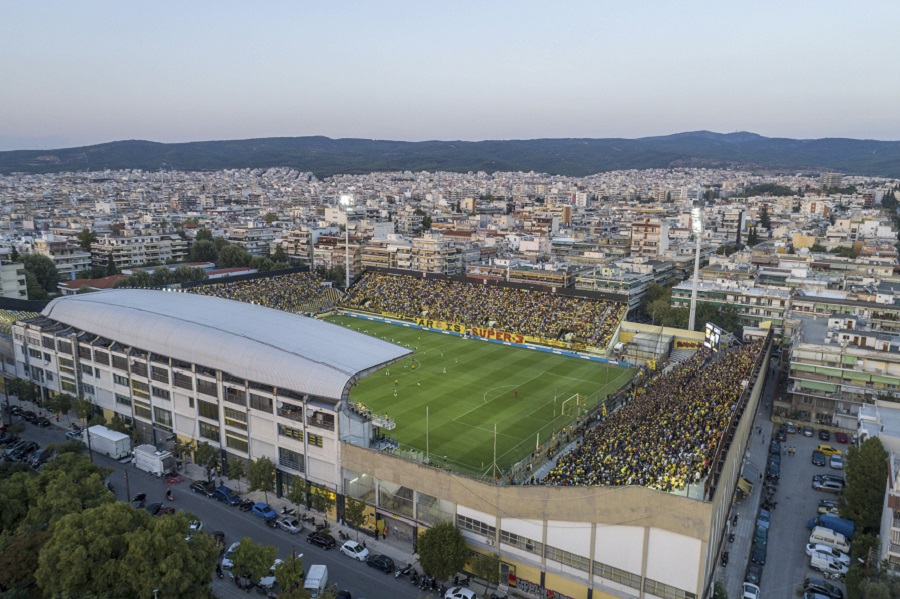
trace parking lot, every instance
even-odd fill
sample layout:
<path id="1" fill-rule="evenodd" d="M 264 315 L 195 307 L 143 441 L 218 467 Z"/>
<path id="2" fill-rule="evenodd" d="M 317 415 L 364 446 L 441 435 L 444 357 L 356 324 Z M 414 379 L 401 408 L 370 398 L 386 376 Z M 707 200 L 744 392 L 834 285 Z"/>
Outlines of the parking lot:
<path id="1" fill-rule="evenodd" d="M 847 445 L 838 444 L 833 438 L 829 441 L 822 441 L 817 436 L 806 437 L 799 433 L 787 435 L 787 440 L 781 445 L 796 447 L 796 455 L 783 455 L 780 482 L 775 498 L 777 506 L 771 513 L 771 525 L 769 530 L 767 563 L 763 568 L 763 574 L 760 586 L 763 597 L 786 598 L 796 597 L 804 578 L 808 576 L 822 578 L 821 574 L 809 568 L 809 558 L 804 552 L 809 536 L 807 520 L 817 515 L 818 501 L 822 499 L 837 499 L 835 494 L 817 491 L 811 488 L 812 475 L 829 473 L 843 476 L 843 471 L 831 469 L 828 465 L 814 466 L 811 460 L 813 451 L 820 443 L 828 444 L 846 453 Z M 767 440 L 772 438 L 778 426 L 771 425 L 769 429 L 764 428 Z M 843 589 L 843 585 L 837 581 L 830 581 Z"/>

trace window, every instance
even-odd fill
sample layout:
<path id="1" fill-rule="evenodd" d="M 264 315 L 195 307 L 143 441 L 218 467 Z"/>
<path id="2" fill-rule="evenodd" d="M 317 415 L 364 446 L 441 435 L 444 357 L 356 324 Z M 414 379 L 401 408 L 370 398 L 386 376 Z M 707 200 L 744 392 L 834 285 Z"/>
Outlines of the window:
<path id="1" fill-rule="evenodd" d="M 77 386 L 74 380 L 72 380 L 61 377 L 60 380 L 60 386 L 62 391 L 72 394 L 77 394 Z"/>
<path id="2" fill-rule="evenodd" d="M 457 515 L 457 523 L 458 527 L 473 532 L 493 538 L 496 533 L 496 528 L 483 522 L 466 517 L 461 515 Z"/>
<path id="3" fill-rule="evenodd" d="M 224 387 L 224 397 L 225 401 L 243 406 L 246 406 L 246 393 L 244 390 L 231 387 Z"/>
<path id="4" fill-rule="evenodd" d="M 81 366 L 80 364 L 82 373 L 88 376 L 93 376 L 94 374 L 94 369 L 91 365 L 82 363 Z"/>
<path id="5" fill-rule="evenodd" d="M 74 361 L 66 358 L 59 358 L 59 369 L 63 372 L 69 374 L 74 377 L 75 375 Z"/>
<path id="6" fill-rule="evenodd" d="M 155 407 L 153 409 L 154 417 L 154 421 L 157 425 L 171 430 L 172 424 L 172 415 L 171 411 L 162 409 L 163 408 Z"/>
<path id="7" fill-rule="evenodd" d="M 200 421 L 199 424 L 199 435 L 203 438 L 219 442 L 220 438 L 219 427 Z"/>
<path id="8" fill-rule="evenodd" d="M 193 380 L 191 374 L 184 374 L 180 372 L 176 372 L 174 375 L 174 385 L 177 387 L 193 391 Z"/>
<path id="9" fill-rule="evenodd" d="M 115 396 L 116 401 L 118 404 L 130 406 L 131 404 L 131 398 L 127 396 L 116 393 Z"/>
<path id="10" fill-rule="evenodd" d="M 248 452 L 248 439 L 246 435 L 242 435 L 228 430 L 226 428 L 226 445 L 230 448 L 246 453 Z"/>
<path id="11" fill-rule="evenodd" d="M 323 437 L 315 434 L 307 433 L 307 440 L 308 444 L 319 447 L 323 447 Z"/>
<path id="12" fill-rule="evenodd" d="M 155 381 L 164 383 L 169 384 L 169 373 L 167 369 L 156 366 L 151 366 L 151 378 Z"/>
<path id="13" fill-rule="evenodd" d="M 112 367 L 124 371 L 128 371 L 128 360 L 124 357 L 113 354 L 112 359 Z"/>
<path id="14" fill-rule="evenodd" d="M 142 362 L 143 361 L 134 360 L 131 365 L 131 371 L 133 375 L 137 375 L 143 377 L 147 377 L 148 372 L 146 363 Z"/>
<path id="15" fill-rule="evenodd" d="M 150 404 L 135 399 L 133 402 L 133 407 L 134 415 L 142 418 L 147 420 L 151 420 L 151 413 Z"/>
<path id="16" fill-rule="evenodd" d="M 95 350 L 94 354 L 94 358 L 95 362 L 105 365 L 109 365 L 109 357 L 108 353 L 99 350 Z"/>
<path id="17" fill-rule="evenodd" d="M 54 341 L 52 337 L 43 336 L 40 343 L 44 348 L 49 349 L 55 349 L 55 345 Z M 39 344 L 33 340 L 34 339 L 29 338 L 28 340 L 36 345 Z"/>
<path id="18" fill-rule="evenodd" d="M 167 400 L 171 400 L 170 391 L 154 386 L 151 389 L 151 394 L 155 397 Z"/>
<path id="19" fill-rule="evenodd" d="M 96 394 L 95 389 L 96 388 L 92 385 L 87 384 L 83 383 L 82 386 L 83 394 L 92 396 Z"/>
<path id="20" fill-rule="evenodd" d="M 29 356 L 38 360 L 42 359 L 42 352 L 38 349 L 33 348 L 29 347 L 28 350 Z"/>
<path id="21" fill-rule="evenodd" d="M 271 385 L 266 385 L 256 382 L 250 381 L 249 384 L 250 388 L 265 392 L 271 395 L 274 395 L 274 389 Z"/>
<path id="22" fill-rule="evenodd" d="M 608 580 L 640 590 L 641 588 L 641 576 L 636 574 L 595 561 L 593 571 L 594 575 L 599 576 Z"/>
<path id="23" fill-rule="evenodd" d="M 223 381 L 234 383 L 240 385 L 245 385 L 245 380 L 234 376 L 228 373 L 223 372 L 222 377 Z"/>
<path id="24" fill-rule="evenodd" d="M 161 364 L 168 365 L 169 361 L 167 357 L 158 354 L 152 353 L 150 355 L 150 361 Z"/>
<path id="25" fill-rule="evenodd" d="M 219 421 L 218 404 L 204 401 L 202 400 L 198 400 L 199 407 L 198 408 L 198 412 L 199 416 L 213 420 Z"/>
<path id="26" fill-rule="evenodd" d="M 696 599 L 696 595 L 694 594 L 660 582 L 649 579 L 645 579 L 644 590 L 652 595 L 666 599 Z"/>
<path id="27" fill-rule="evenodd" d="M 117 374 L 113 374 L 113 379 L 115 384 L 117 384 L 125 386 L 129 386 L 129 382 L 128 378 Z"/>
<path id="28" fill-rule="evenodd" d="M 278 435 L 284 436 L 295 439 L 299 441 L 303 441 L 303 431 L 295 428 L 285 426 L 281 424 L 278 424 Z"/>
<path id="29" fill-rule="evenodd" d="M 501 529 L 500 536 L 500 542 L 541 556 L 543 552 L 543 544 L 528 538 L 505 531 Z"/>
<path id="30" fill-rule="evenodd" d="M 279 448 L 279 465 L 302 473 L 305 472 L 303 455 L 285 448 Z"/>
<path id="31" fill-rule="evenodd" d="M 90 360 L 92 359 L 90 347 L 86 347 L 79 344 L 79 357 L 83 359 Z"/>
<path id="32" fill-rule="evenodd" d="M 226 426 L 247 430 L 247 414 L 227 407 L 224 408 L 225 417 L 225 422 Z"/>
<path id="33" fill-rule="evenodd" d="M 589 559 L 570 552 L 561 550 L 551 546 L 547 546 L 546 556 L 548 560 L 552 560 L 586 572 L 589 570 Z"/>
<path id="34" fill-rule="evenodd" d="M 273 402 L 272 398 L 266 397 L 250 392 L 250 407 L 271 414 L 273 413 Z"/>
<path id="35" fill-rule="evenodd" d="M 218 397 L 218 390 L 216 382 L 210 382 L 197 378 L 197 391 L 203 394 L 213 397 Z"/>
<path id="36" fill-rule="evenodd" d="M 150 388 L 148 384 L 137 381 L 131 381 L 132 395 L 139 398 L 149 399 L 150 395 Z"/>
<path id="37" fill-rule="evenodd" d="M 67 354 L 72 355 L 72 344 L 69 342 L 60 340 L 58 343 L 58 351 Z"/>

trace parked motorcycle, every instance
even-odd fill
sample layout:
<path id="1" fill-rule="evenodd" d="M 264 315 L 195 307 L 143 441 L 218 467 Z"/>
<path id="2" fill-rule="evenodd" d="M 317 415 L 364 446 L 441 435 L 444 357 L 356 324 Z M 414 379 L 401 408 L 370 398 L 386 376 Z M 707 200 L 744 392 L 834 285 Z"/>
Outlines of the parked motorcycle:
<path id="1" fill-rule="evenodd" d="M 315 519 L 314 517 L 307 514 L 301 514 L 300 518 L 302 522 L 314 524 L 315 523 Z"/>
<path id="2" fill-rule="evenodd" d="M 286 507 L 282 507 L 281 512 L 282 515 L 287 515 L 294 516 L 296 511 L 295 508 L 288 508 L 285 506 Z"/>
<path id="3" fill-rule="evenodd" d="M 729 559 L 729 552 L 725 550 L 722 554 L 721 559 L 721 563 L 722 567 L 726 567 L 728 563 Z"/>
<path id="4" fill-rule="evenodd" d="M 399 577 L 408 575 L 412 569 L 412 564 L 407 563 L 404 568 L 397 570 L 395 574 L 395 578 L 399 578 Z M 342 532 L 339 534 L 343 534 Z"/>
<path id="5" fill-rule="evenodd" d="M 220 563 L 217 563 L 215 568 L 216 574 L 220 580 L 224 578 L 224 573 L 222 567 Z"/>
<path id="6" fill-rule="evenodd" d="M 338 533 L 341 540 L 350 540 L 350 535 L 341 530 Z M 405 572 L 404 575 L 406 574 Z"/>
<path id="7" fill-rule="evenodd" d="M 453 579 L 454 586 L 461 586 L 468 587 L 471 580 L 471 576 L 466 576 L 465 578 L 461 578 L 457 574 Z"/>

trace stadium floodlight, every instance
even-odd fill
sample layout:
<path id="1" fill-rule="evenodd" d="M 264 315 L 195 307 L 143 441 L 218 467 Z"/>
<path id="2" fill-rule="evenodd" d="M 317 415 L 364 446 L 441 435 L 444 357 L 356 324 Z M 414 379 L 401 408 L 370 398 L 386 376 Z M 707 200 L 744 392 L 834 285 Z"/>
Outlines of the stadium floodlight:
<path id="1" fill-rule="evenodd" d="M 696 238 L 695 258 L 693 283 L 691 297 L 688 328 L 692 332 L 695 327 L 697 298 L 699 281 L 700 255 L 702 231 L 702 216 L 700 207 L 696 206 L 691 210 L 692 222 L 692 229 Z"/>
<path id="2" fill-rule="evenodd" d="M 350 277 L 349 239 L 349 215 L 352 210 L 352 207 L 354 203 L 352 195 L 342 194 L 339 198 L 339 202 L 345 214 L 345 292 L 349 289 Z"/>

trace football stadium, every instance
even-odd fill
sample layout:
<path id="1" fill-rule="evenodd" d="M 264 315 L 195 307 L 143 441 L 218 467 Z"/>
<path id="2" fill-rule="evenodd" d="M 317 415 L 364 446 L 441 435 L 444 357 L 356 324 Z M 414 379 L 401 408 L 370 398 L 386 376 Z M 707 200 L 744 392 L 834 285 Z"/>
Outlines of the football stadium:
<path id="1" fill-rule="evenodd" d="M 390 541 L 414 548 L 416 534 L 443 520 L 456 522 L 473 551 L 499 555 L 505 584 L 526 596 L 588 599 L 612 597 L 695 598 L 709 594 L 752 422 L 765 380 L 772 333 L 738 346 L 694 349 L 688 358 L 668 361 L 668 350 L 659 354 L 659 370 L 621 363 L 612 348 L 628 337 L 656 339 L 657 346 L 696 347 L 704 337 L 693 332 L 642 328 L 624 320 L 625 307 L 617 298 L 406 272 L 373 271 L 362 274 L 344 295 L 308 272 L 195 287 L 188 294 L 141 290 L 114 290 L 54 299 L 39 315 L 13 322 L 11 352 L 18 377 L 42 382 L 50 393 L 82 391 L 106 418 L 117 416 L 141 431 L 146 443 L 205 442 L 219 449 L 224 463 L 268 457 L 276 464 L 276 491 L 280 496 L 297 486 L 335 500 L 327 516 L 340 518 L 346 497 L 365 501 L 368 532 L 391 531 Z"/>

